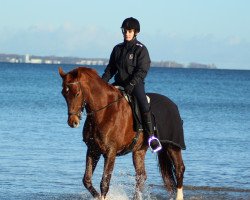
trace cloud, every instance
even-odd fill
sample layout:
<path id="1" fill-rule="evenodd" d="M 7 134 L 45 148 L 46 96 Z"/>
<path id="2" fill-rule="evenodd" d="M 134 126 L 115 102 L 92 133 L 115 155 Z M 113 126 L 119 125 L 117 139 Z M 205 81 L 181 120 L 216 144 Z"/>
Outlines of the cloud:
<path id="1" fill-rule="evenodd" d="M 94 26 L 88 27 L 78 27 L 73 25 L 69 23 L 66 23 L 58 27 L 48 27 L 35 25 L 31 26 L 26 29 L 14 30 L 16 29 L 8 29 L 8 32 L 0 31 L 0 52 L 7 52 L 18 53 L 22 54 L 27 53 L 39 55 L 55 55 L 70 56 L 93 57 L 107 57 L 112 49 L 111 44 L 107 52 L 107 41 L 113 39 L 117 37 L 116 35 L 107 31 L 101 29 Z"/>
<path id="2" fill-rule="evenodd" d="M 41 55 L 70 56 L 100 58 L 108 58 L 114 45 L 122 41 L 122 36 L 120 32 L 111 32 L 105 28 L 93 26 L 80 26 L 67 22 L 57 27 L 45 25 L 34 25 L 23 29 L 5 28 L 0 31 L 0 53 L 11 53 Z M 151 60 L 155 61 L 166 60 L 170 60 L 186 64 L 190 62 L 198 62 L 206 64 L 215 64 L 219 67 L 229 68 L 234 67 L 249 68 L 250 58 L 250 43 L 238 36 L 232 36 L 225 38 L 219 38 L 211 34 L 195 35 L 191 37 L 181 35 L 177 33 L 168 34 L 162 33 L 143 33 L 137 37 L 146 45 L 150 53 Z"/>
<path id="3" fill-rule="evenodd" d="M 241 44 L 242 41 L 241 38 L 240 38 L 236 36 L 231 36 L 233 37 L 229 37 L 228 40 L 229 45 L 233 46 L 237 46 L 237 45 Z"/>
<path id="4" fill-rule="evenodd" d="M 148 35 L 142 38 L 147 41 L 150 53 L 152 60 L 173 60 L 179 62 L 187 63 L 192 62 L 199 62 L 207 64 L 215 64 L 219 67 L 228 68 L 232 67 L 249 68 L 250 58 L 250 42 L 244 40 L 237 36 L 233 36 L 225 38 L 219 38 L 211 34 L 198 35 L 190 37 L 181 36 L 177 34 L 162 34 L 155 37 Z"/>

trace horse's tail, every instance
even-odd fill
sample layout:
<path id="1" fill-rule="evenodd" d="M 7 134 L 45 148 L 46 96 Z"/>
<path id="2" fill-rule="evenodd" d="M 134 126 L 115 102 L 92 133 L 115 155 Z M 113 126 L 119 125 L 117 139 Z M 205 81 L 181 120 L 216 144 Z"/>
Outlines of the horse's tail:
<path id="1" fill-rule="evenodd" d="M 165 142 L 165 145 L 163 142 L 162 147 L 162 148 L 158 153 L 158 162 L 160 173 L 161 173 L 164 184 L 168 191 L 173 192 L 175 192 L 177 185 L 176 181 L 175 170 L 172 159 L 171 158 L 167 150 L 168 146 Z"/>

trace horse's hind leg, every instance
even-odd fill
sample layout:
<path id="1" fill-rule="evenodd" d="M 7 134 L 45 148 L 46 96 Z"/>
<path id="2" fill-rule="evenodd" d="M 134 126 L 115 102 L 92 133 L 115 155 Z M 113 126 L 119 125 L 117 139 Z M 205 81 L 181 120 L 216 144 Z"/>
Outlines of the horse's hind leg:
<path id="1" fill-rule="evenodd" d="M 177 184 L 177 192 L 176 199 L 178 200 L 182 200 L 183 198 L 183 180 L 184 176 L 185 168 L 182 157 L 181 150 L 180 148 L 174 146 L 170 146 L 168 149 L 168 151 L 174 164 L 175 168 L 175 172 Z"/>
<path id="2" fill-rule="evenodd" d="M 85 173 L 83 179 L 83 183 L 87 190 L 91 193 L 94 198 L 100 198 L 100 195 L 93 186 L 92 183 L 92 177 L 97 164 L 100 158 L 100 156 L 101 154 L 95 150 L 95 151 L 88 148 L 86 158 L 86 166 Z"/>
<path id="3" fill-rule="evenodd" d="M 142 193 L 144 186 L 144 184 L 147 178 L 145 167 L 145 158 L 146 150 L 144 149 L 145 150 L 141 150 L 133 152 L 133 163 L 135 168 L 136 174 L 136 188 L 134 198 L 134 200 L 138 200 L 142 199 Z"/>

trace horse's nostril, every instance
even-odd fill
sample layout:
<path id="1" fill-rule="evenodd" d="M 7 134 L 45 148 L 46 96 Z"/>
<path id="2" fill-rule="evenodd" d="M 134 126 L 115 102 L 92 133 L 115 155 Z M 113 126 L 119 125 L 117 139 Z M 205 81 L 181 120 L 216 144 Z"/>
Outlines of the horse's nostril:
<path id="1" fill-rule="evenodd" d="M 74 128 L 78 127 L 79 124 L 76 122 L 74 122 L 73 125 Z"/>

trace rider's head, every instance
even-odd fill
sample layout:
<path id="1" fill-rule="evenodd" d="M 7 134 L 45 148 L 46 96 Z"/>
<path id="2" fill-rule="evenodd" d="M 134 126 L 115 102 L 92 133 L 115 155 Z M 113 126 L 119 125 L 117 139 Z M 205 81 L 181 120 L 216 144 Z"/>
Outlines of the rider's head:
<path id="1" fill-rule="evenodd" d="M 128 18 L 126 18 L 123 22 L 121 27 L 124 38 L 126 41 L 130 41 L 135 38 L 140 31 L 140 24 L 138 20 L 132 17 Z"/>

